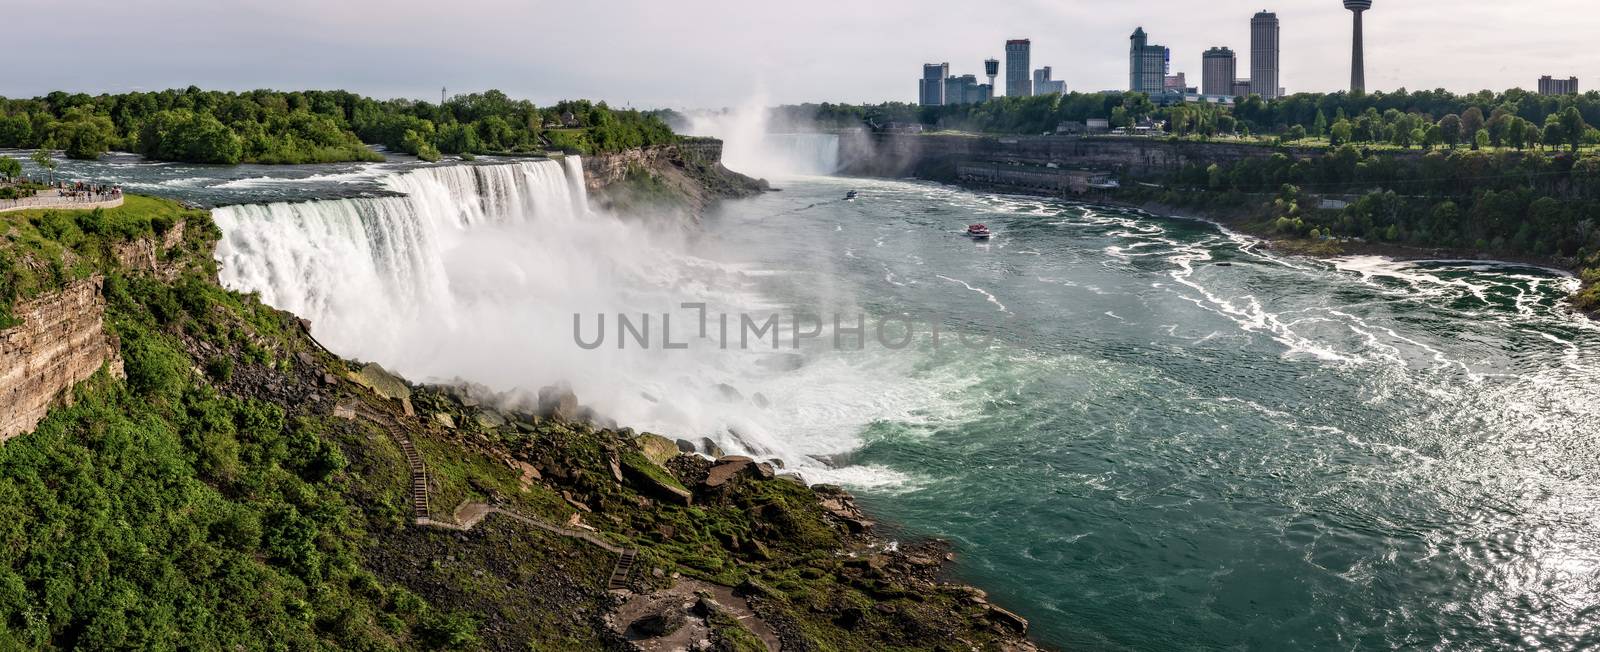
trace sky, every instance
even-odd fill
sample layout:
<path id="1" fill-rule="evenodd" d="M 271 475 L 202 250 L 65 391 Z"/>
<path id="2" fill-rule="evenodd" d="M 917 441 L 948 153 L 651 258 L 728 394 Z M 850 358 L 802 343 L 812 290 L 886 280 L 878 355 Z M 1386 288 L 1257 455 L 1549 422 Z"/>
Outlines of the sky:
<path id="1" fill-rule="evenodd" d="M 1034 68 L 1049 65 L 1070 90 L 1091 91 L 1126 88 L 1128 37 L 1138 25 L 1172 51 L 1173 72 L 1186 72 L 1193 87 L 1200 83 L 1201 53 L 1210 46 L 1230 46 L 1240 56 L 1239 76 L 1248 76 L 1249 20 L 1257 10 L 1275 11 L 1282 22 L 1282 85 L 1292 92 L 1339 90 L 1348 87 L 1351 17 L 1338 0 L 952 0 L 520 0 L 74 0 L 5 0 L 7 65 L 0 67 L 0 96 L 34 96 L 53 90 L 115 92 L 189 86 L 223 90 L 342 88 L 377 97 L 437 98 L 442 86 L 452 94 L 493 88 L 539 103 L 582 97 L 637 108 L 713 108 L 750 103 L 914 101 L 923 62 L 950 62 L 953 74 L 982 74 L 982 59 L 1002 58 L 1006 38 L 1031 38 Z M 1539 75 L 1578 76 L 1585 90 L 1600 88 L 1600 52 L 1587 41 L 1600 30 L 1600 11 L 1591 0 L 1376 0 L 1365 21 L 1368 90 L 1443 88 L 1460 92 L 1535 86 Z"/>

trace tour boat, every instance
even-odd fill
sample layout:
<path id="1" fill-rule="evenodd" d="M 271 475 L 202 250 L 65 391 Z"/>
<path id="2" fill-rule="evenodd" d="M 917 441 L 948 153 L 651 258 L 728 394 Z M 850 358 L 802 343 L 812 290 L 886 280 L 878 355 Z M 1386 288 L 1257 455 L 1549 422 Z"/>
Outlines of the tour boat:
<path id="1" fill-rule="evenodd" d="M 986 239 L 991 236 L 991 232 L 987 226 L 983 224 L 973 224 L 968 227 L 966 234 L 976 239 Z"/>
<path id="2" fill-rule="evenodd" d="M 850 200 L 855 200 L 859 193 L 855 190 L 851 190 L 846 193 L 845 200 L 849 201 Z"/>

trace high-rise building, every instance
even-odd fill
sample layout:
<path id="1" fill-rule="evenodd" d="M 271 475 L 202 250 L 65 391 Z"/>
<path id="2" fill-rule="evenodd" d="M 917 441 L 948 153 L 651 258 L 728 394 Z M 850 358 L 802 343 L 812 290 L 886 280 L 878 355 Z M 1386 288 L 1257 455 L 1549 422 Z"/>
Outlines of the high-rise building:
<path id="1" fill-rule="evenodd" d="M 1265 99 L 1273 99 L 1279 96 L 1280 87 L 1279 82 L 1279 38 L 1280 28 L 1279 21 L 1275 13 L 1263 11 L 1256 14 L 1251 20 L 1251 69 L 1252 91 Z"/>
<path id="2" fill-rule="evenodd" d="M 1175 74 L 1166 76 L 1164 80 L 1163 90 L 1168 91 L 1187 92 L 1188 88 L 1186 80 L 1186 73 L 1179 72 Z"/>
<path id="3" fill-rule="evenodd" d="M 1140 26 L 1130 37 L 1130 78 L 1129 89 L 1134 92 L 1143 92 L 1153 95 L 1159 94 L 1163 91 L 1170 61 L 1170 53 L 1167 47 L 1148 44 L 1148 36 Z"/>
<path id="4" fill-rule="evenodd" d="M 1031 66 L 1031 41 L 1027 39 L 1015 39 L 1007 41 L 1005 46 L 1006 58 L 1006 95 L 1016 97 L 1033 96 L 1032 80 L 1030 76 Z"/>
<path id="5" fill-rule="evenodd" d="M 1231 95 L 1235 97 L 1248 97 L 1253 91 L 1252 83 L 1250 79 L 1238 79 L 1233 82 Z"/>
<path id="6" fill-rule="evenodd" d="M 1060 94 L 1065 92 L 1065 82 L 1060 80 L 1052 80 L 1052 69 L 1049 65 L 1034 71 L 1032 81 L 1034 95 Z"/>
<path id="7" fill-rule="evenodd" d="M 971 104 L 983 102 L 992 99 L 992 86 L 985 84 L 978 84 L 978 78 L 974 75 L 969 74 L 960 76 L 950 76 L 945 81 L 945 105 Z"/>
<path id="8" fill-rule="evenodd" d="M 1351 84 L 1351 94 L 1365 92 L 1364 70 L 1363 13 L 1371 8 L 1373 0 L 1343 0 L 1344 7 L 1353 12 L 1353 38 Z"/>
<path id="9" fill-rule="evenodd" d="M 944 105 L 946 96 L 945 81 L 949 74 L 949 63 L 934 64 L 929 63 L 924 65 L 923 75 L 919 82 L 919 104 L 926 106 L 939 106 Z"/>
<path id="10" fill-rule="evenodd" d="M 1206 95 L 1229 96 L 1233 95 L 1233 85 L 1237 78 L 1237 59 L 1233 51 L 1226 47 L 1212 47 L 1203 54 L 1203 63 L 1201 92 Z"/>
<path id="11" fill-rule="evenodd" d="M 1555 79 L 1546 74 L 1538 80 L 1538 94 L 1543 95 L 1563 95 L 1580 93 L 1578 78 L 1572 77 L 1565 79 Z"/>

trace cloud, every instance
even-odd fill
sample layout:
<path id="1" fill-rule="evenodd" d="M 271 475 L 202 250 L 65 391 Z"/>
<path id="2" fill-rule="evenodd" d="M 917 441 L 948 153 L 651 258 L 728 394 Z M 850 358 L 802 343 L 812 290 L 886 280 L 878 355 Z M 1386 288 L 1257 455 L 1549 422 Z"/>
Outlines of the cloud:
<path id="1" fill-rule="evenodd" d="M 345 88 L 382 97 L 435 97 L 440 86 L 462 91 L 496 88 L 540 102 L 582 96 L 637 106 L 714 107 L 736 105 L 760 86 L 776 102 L 913 100 L 922 62 L 950 62 L 956 74 L 980 74 L 983 58 L 1002 58 L 1005 38 L 1032 38 L 1035 67 L 1048 65 L 1075 91 L 1125 87 L 1127 36 L 1138 25 L 1173 50 L 1173 67 L 1198 81 L 1202 50 L 1224 44 L 1241 53 L 1241 70 L 1248 70 L 1249 20 L 1262 2 L 1159 0 L 1118 3 L 1078 1 L 822 0 L 800 3 L 765 0 L 599 0 L 588 2 L 485 0 L 376 2 L 143 0 L 134 2 L 15 0 L 7 43 L 17 63 L 0 82 L 0 93 L 16 97 L 60 89 L 95 92 L 197 85 L 210 88 Z M 1458 91 L 1533 86 L 1540 74 L 1594 78 L 1600 59 L 1582 38 L 1600 28 L 1600 16 L 1586 0 L 1545 0 L 1515 5 L 1489 0 L 1378 0 L 1366 19 L 1368 86 L 1375 89 L 1443 87 Z M 1336 91 L 1348 83 L 1350 16 L 1336 0 L 1298 0 L 1273 8 L 1282 22 L 1282 83 L 1291 91 Z"/>

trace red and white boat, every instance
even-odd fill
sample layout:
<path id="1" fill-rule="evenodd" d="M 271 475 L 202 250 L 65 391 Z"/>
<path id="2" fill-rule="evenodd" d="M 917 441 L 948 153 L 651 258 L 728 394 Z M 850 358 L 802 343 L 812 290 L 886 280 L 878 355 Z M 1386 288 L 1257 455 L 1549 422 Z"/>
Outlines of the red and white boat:
<path id="1" fill-rule="evenodd" d="M 976 239 L 986 239 L 990 238 L 992 234 L 989 228 L 984 224 L 973 224 L 969 226 L 966 232 L 967 235 Z"/>

